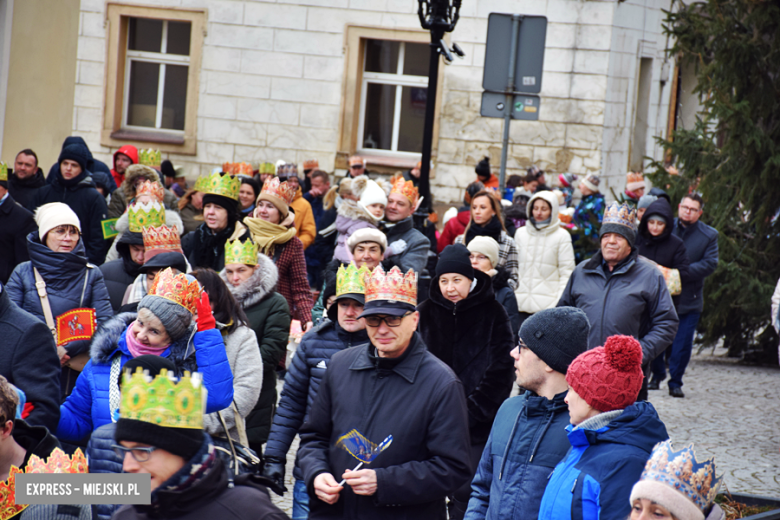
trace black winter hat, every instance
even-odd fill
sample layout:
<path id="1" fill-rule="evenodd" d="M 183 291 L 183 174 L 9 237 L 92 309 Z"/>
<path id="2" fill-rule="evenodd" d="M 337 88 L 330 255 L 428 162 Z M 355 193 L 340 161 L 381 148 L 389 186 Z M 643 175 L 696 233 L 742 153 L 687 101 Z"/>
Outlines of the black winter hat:
<path id="1" fill-rule="evenodd" d="M 228 212 L 228 216 L 231 223 L 235 222 L 237 218 L 236 214 L 238 207 L 238 201 L 228 197 L 210 193 L 203 195 L 202 204 L 204 208 L 207 204 L 212 203 L 221 206 Z"/>
<path id="2" fill-rule="evenodd" d="M 566 374 L 568 367 L 577 356 L 587 350 L 590 325 L 586 314 L 580 309 L 573 307 L 557 307 L 540 311 L 532 315 L 523 323 L 519 332 L 519 336 L 523 343 L 543 361 L 554 370 L 559 373 Z"/>
<path id="3" fill-rule="evenodd" d="M 58 164 L 60 164 L 67 159 L 72 160 L 78 163 L 83 171 L 87 171 L 87 163 L 91 156 L 90 152 L 86 146 L 77 143 L 73 143 L 63 148 L 58 159 Z"/>
<path id="4" fill-rule="evenodd" d="M 479 177 L 490 177 L 491 173 L 489 160 L 489 156 L 485 156 L 482 160 L 481 159 L 475 168 L 475 171 Z"/>
<path id="5" fill-rule="evenodd" d="M 162 174 L 166 177 L 175 178 L 176 176 L 176 172 L 173 165 L 171 161 L 166 159 L 166 160 L 162 161 L 160 166 L 160 170 Z"/>
<path id="6" fill-rule="evenodd" d="M 117 421 L 114 438 L 117 442 L 126 441 L 141 443 L 153 446 L 179 456 L 188 461 L 194 457 L 204 443 L 205 434 L 202 429 L 165 427 L 143 421 L 132 419 L 121 418 Z"/>
<path id="7" fill-rule="evenodd" d="M 461 274 L 471 280 L 475 279 L 474 270 L 470 261 L 470 251 L 462 244 L 453 244 L 444 248 L 440 255 L 439 260 L 436 266 L 436 277 L 449 273 L 456 273 Z"/>

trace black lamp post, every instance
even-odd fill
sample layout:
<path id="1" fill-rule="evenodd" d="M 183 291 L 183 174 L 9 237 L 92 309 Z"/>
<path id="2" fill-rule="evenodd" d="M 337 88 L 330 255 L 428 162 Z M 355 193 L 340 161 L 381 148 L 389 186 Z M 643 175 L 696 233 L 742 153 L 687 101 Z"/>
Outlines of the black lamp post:
<path id="1" fill-rule="evenodd" d="M 431 34 L 429 76 L 426 101 L 426 109 L 424 125 L 419 187 L 420 195 L 425 197 L 417 214 L 418 218 L 427 217 L 428 213 L 431 208 L 430 183 L 429 177 L 430 173 L 431 154 L 439 63 L 439 56 L 443 55 L 449 63 L 453 60 L 452 52 L 462 58 L 465 54 L 457 45 L 453 45 L 452 51 L 448 49 L 443 39 L 445 33 L 453 31 L 458 20 L 461 0 L 418 0 L 418 14 L 422 28 L 429 30 Z"/>

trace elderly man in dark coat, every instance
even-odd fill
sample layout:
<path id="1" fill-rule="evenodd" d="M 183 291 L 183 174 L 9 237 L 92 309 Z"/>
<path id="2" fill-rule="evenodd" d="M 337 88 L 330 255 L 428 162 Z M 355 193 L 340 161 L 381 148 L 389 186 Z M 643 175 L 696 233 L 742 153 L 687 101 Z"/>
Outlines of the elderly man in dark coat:
<path id="1" fill-rule="evenodd" d="M 0 257 L 0 283 L 6 283 L 14 269 L 19 263 L 29 260 L 26 239 L 27 234 L 38 229 L 31 212 L 19 205 L 9 191 L 7 173 L 0 169 L 0 249 L 3 253 Z"/>
<path id="2" fill-rule="evenodd" d="M 366 302 L 363 313 L 370 342 L 368 346 L 343 350 L 332 357 L 307 421 L 302 428 L 299 459 L 311 501 L 309 519 L 408 519 L 433 520 L 446 518 L 445 497 L 467 482 L 471 475 L 468 459 L 470 445 L 466 402 L 462 385 L 453 372 L 427 350 L 416 329 L 420 317 L 416 311 L 416 275 L 411 271 L 405 276 L 395 267 L 387 274 L 378 266 L 366 282 Z M 356 466 L 356 460 L 341 440 L 354 430 L 376 445 L 392 435 L 393 442 L 363 469 L 343 471 Z"/>

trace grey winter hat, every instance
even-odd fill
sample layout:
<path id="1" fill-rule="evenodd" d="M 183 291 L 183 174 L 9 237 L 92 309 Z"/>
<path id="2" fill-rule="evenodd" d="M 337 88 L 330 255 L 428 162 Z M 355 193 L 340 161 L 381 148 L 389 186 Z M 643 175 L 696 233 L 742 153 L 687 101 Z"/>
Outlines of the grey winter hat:
<path id="1" fill-rule="evenodd" d="M 146 294 L 139 303 L 138 309 L 146 308 L 156 316 L 160 321 L 173 342 L 182 338 L 189 330 L 193 320 L 193 315 L 188 309 L 181 305 L 172 301 L 159 296 Z"/>
<path id="2" fill-rule="evenodd" d="M 640 198 L 637 204 L 637 209 L 645 209 L 649 207 L 653 202 L 657 200 L 658 196 L 647 194 L 640 197 Z"/>
<path id="3" fill-rule="evenodd" d="M 590 325 L 586 314 L 580 309 L 573 307 L 557 307 L 540 311 L 529 317 L 523 324 L 519 332 L 520 340 L 543 361 L 554 370 L 559 373 L 566 374 L 568 367 L 577 356 L 587 350 Z"/>

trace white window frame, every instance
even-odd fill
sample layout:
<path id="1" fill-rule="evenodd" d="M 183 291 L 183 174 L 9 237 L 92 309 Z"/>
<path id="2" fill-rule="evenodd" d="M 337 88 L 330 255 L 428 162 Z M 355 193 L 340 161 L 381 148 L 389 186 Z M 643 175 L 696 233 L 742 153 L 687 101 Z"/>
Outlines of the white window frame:
<path id="1" fill-rule="evenodd" d="M 403 87 L 419 87 L 428 88 L 428 76 L 420 76 L 404 75 L 402 71 L 404 62 L 406 42 L 398 41 L 399 45 L 398 63 L 395 74 L 386 73 L 366 72 L 365 67 L 366 53 L 364 52 L 362 68 L 362 76 L 359 111 L 358 140 L 357 152 L 363 154 L 379 155 L 390 157 L 419 158 L 421 152 L 409 152 L 397 150 L 398 143 Z M 375 148 L 362 148 L 363 142 L 367 88 L 368 83 L 383 84 L 396 86 L 391 145 L 391 150 Z M 382 41 L 393 42 L 398 40 L 381 40 Z"/>
<path id="2" fill-rule="evenodd" d="M 123 96 L 122 128 L 131 130 L 144 131 L 154 130 L 158 132 L 181 136 L 185 135 L 186 127 L 186 98 L 185 101 L 185 130 L 166 129 L 161 127 L 162 119 L 166 66 L 167 64 L 178 65 L 186 65 L 188 69 L 192 66 L 190 56 L 163 53 L 162 51 L 167 49 L 168 26 L 169 20 L 159 20 L 163 22 L 161 45 L 161 52 L 158 53 L 126 49 L 125 64 L 125 82 Z M 160 71 L 158 79 L 158 85 L 155 120 L 155 127 L 138 126 L 128 124 L 129 96 L 129 91 L 131 76 L 131 64 L 135 61 L 160 64 Z M 188 22 L 191 26 L 192 32 L 192 23 Z M 129 46 L 129 37 L 127 45 Z"/>

